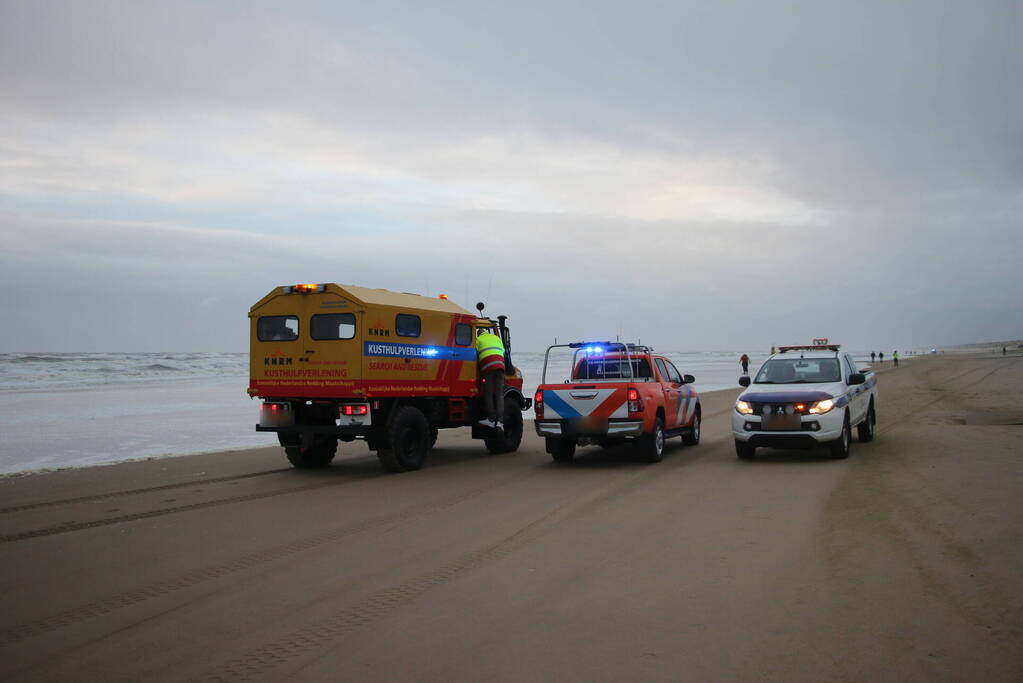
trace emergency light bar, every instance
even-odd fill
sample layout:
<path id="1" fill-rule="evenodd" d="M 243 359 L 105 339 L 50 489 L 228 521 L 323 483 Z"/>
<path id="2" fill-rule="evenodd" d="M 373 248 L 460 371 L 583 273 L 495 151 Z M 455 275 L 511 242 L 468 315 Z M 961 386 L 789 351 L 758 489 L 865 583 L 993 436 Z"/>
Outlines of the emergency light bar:
<path id="1" fill-rule="evenodd" d="M 613 345 L 624 346 L 620 343 L 616 342 L 613 343 L 608 341 L 601 341 L 599 342 L 577 342 L 568 344 L 568 347 L 573 349 L 594 346 L 609 346 Z"/>
<path id="2" fill-rule="evenodd" d="M 296 284 L 296 285 L 285 288 L 286 293 L 306 293 L 323 292 L 327 289 L 325 284 Z"/>
<path id="3" fill-rule="evenodd" d="M 828 344 L 826 345 L 818 344 L 806 345 L 782 346 L 778 347 L 778 353 L 784 353 L 792 351 L 803 351 L 828 350 L 838 352 L 841 345 L 837 344 Z"/>

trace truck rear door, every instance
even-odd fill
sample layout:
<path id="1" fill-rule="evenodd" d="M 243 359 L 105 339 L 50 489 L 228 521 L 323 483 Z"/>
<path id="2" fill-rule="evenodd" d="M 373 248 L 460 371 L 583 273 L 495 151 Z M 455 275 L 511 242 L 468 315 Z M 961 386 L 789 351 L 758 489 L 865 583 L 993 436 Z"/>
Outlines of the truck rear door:
<path id="1" fill-rule="evenodd" d="M 251 311 L 250 372 L 250 391 L 265 397 L 354 397 L 361 376 L 361 313 L 354 303 L 335 293 L 324 289 L 280 292 Z"/>

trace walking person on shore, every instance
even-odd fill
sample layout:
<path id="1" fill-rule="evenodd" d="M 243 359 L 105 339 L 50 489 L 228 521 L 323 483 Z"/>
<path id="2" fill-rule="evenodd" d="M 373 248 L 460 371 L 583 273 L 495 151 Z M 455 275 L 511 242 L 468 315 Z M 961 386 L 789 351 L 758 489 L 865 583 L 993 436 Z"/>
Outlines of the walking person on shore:
<path id="1" fill-rule="evenodd" d="M 895 367 L 898 367 L 899 363 L 899 359 L 898 352 L 897 350 L 893 352 L 893 362 Z"/>
<path id="2" fill-rule="evenodd" d="M 748 375 L 749 358 L 747 354 L 743 353 L 740 358 L 740 362 L 742 369 L 743 375 Z"/>
<path id="3" fill-rule="evenodd" d="M 882 365 L 884 361 L 884 354 L 883 352 L 879 352 L 878 357 L 879 357 L 879 361 Z"/>
<path id="4" fill-rule="evenodd" d="M 872 364 L 875 362 L 876 358 L 876 354 L 873 350 L 870 354 Z"/>

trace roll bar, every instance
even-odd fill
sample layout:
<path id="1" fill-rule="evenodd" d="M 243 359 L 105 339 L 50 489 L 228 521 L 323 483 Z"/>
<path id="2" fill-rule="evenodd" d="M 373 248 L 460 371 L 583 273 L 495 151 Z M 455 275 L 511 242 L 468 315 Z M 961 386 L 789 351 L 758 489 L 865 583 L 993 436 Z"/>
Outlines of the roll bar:
<path id="1" fill-rule="evenodd" d="M 646 355 L 653 365 L 652 361 L 649 357 L 653 351 L 652 347 L 637 344 L 606 341 L 596 342 L 575 342 L 564 344 L 556 344 L 548 347 L 545 354 L 541 384 L 547 384 L 546 377 L 551 349 L 564 348 L 573 349 L 572 368 L 576 367 L 580 353 L 587 355 L 592 354 L 621 353 L 625 355 L 629 369 L 629 382 L 636 379 L 632 361 L 634 357 L 637 359 Z"/>

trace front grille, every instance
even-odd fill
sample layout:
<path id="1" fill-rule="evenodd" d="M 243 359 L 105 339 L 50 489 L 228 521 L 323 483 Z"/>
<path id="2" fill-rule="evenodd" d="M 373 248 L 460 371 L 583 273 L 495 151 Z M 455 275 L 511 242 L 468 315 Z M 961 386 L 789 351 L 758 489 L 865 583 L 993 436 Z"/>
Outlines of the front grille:
<path id="1" fill-rule="evenodd" d="M 780 404 L 776 403 L 751 403 L 753 414 L 758 416 L 762 416 L 765 414 L 764 410 L 766 407 L 771 415 L 777 414 L 777 409 L 781 407 L 785 414 L 792 414 L 793 410 L 793 404 L 789 403 Z"/>

